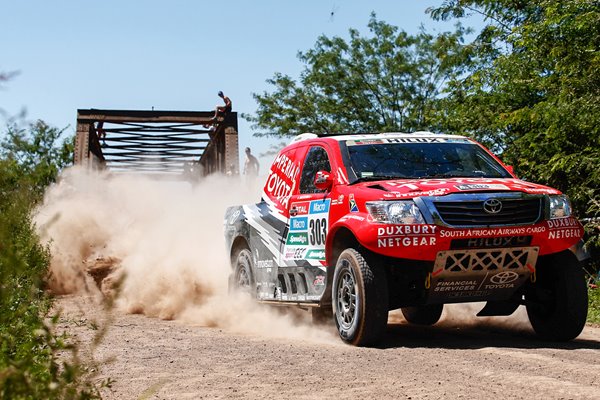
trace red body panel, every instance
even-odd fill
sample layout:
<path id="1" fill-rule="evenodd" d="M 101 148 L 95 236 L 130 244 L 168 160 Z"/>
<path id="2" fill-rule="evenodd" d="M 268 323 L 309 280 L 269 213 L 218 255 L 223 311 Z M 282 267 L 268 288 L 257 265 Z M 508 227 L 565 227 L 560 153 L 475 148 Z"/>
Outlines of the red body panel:
<path id="1" fill-rule="evenodd" d="M 583 237 L 583 227 L 574 217 L 551 220 L 544 220 L 534 225 L 481 228 L 454 228 L 441 225 L 426 224 L 422 225 L 399 225 L 375 223 L 368 214 L 365 203 L 369 201 L 414 199 L 418 197 L 441 196 L 460 193 L 518 192 L 533 195 L 557 195 L 561 192 L 549 187 L 520 180 L 516 178 L 500 179 L 470 178 L 384 180 L 375 182 L 365 182 L 349 185 L 349 180 L 340 149 L 339 141 L 332 137 L 298 141 L 282 150 L 272 165 L 264 189 L 264 198 L 271 203 L 281 218 L 290 221 L 291 198 L 296 206 L 304 199 L 329 198 L 331 202 L 327 231 L 326 253 L 329 257 L 332 238 L 340 227 L 348 228 L 363 246 L 375 252 L 386 256 L 416 260 L 433 261 L 438 252 L 450 249 L 452 240 L 461 239 L 483 240 L 496 238 L 500 244 L 503 238 L 518 236 L 532 236 L 528 246 L 539 247 L 539 254 L 544 255 L 562 251 L 576 244 Z M 309 147 L 316 145 L 325 148 L 329 156 L 334 184 L 330 191 L 321 195 L 301 195 L 298 190 L 303 165 Z M 330 266 L 335 260 L 326 259 Z M 495 160 L 499 159 L 486 150 Z"/>

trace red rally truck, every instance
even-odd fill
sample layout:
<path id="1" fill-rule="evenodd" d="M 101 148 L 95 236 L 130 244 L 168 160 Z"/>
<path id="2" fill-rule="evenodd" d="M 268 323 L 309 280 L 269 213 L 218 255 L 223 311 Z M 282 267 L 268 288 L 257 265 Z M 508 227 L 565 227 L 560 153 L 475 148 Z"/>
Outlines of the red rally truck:
<path id="1" fill-rule="evenodd" d="M 258 302 L 312 307 L 313 319 L 333 318 L 343 341 L 356 345 L 371 345 L 378 341 L 385 330 L 389 311 L 400 308 L 408 323 L 428 325 L 438 322 L 445 303 L 486 302 L 477 316 L 511 315 L 520 305 L 524 305 L 535 332 L 544 339 L 571 340 L 581 333 L 587 317 L 587 291 L 581 264 L 585 257 L 581 244 L 583 228 L 572 214 L 568 197 L 555 189 L 521 180 L 491 152 L 467 137 L 419 132 L 410 134 L 398 133 L 332 135 L 301 134 L 279 152 L 270 168 L 259 203 L 227 208 L 225 219 L 225 237 L 231 260 L 230 287 L 247 292 Z"/>

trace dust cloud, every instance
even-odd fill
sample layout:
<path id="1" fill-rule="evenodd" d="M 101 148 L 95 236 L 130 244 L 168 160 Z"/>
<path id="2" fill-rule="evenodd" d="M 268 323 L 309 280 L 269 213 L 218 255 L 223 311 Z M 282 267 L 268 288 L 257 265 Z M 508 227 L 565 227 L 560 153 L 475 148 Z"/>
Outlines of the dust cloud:
<path id="1" fill-rule="evenodd" d="M 497 331 L 510 331 L 514 333 L 532 333 L 533 331 L 524 306 L 520 306 L 514 313 L 508 316 L 478 317 L 475 315 L 485 306 L 486 302 L 479 302 L 475 303 L 451 304 L 446 304 L 438 325 L 447 328 L 467 328 L 471 327 L 476 328 L 491 329 Z"/>
<path id="2" fill-rule="evenodd" d="M 443 329 L 470 329 L 472 328 L 502 332 L 504 331 L 514 333 L 534 333 L 530 323 L 524 306 L 520 306 L 514 313 L 509 316 L 477 317 L 476 314 L 487 304 L 484 302 L 475 302 L 471 303 L 445 304 L 439 321 L 434 325 Z M 389 313 L 388 323 L 397 324 L 408 324 L 400 310 L 394 310 Z"/>
<path id="3" fill-rule="evenodd" d="M 74 167 L 64 171 L 59 182 L 48 189 L 43 203 L 37 211 L 35 221 L 43 241 L 49 244 L 52 256 L 49 286 L 56 293 L 92 293 L 101 299 L 103 292 L 115 298 L 115 306 L 122 311 L 205 326 L 219 327 L 233 332 L 258 334 L 263 336 L 317 340 L 337 343 L 332 332 L 311 325 L 308 313 L 282 313 L 265 306 L 255 304 L 247 299 L 227 295 L 227 284 L 230 268 L 223 237 L 223 218 L 226 206 L 258 202 L 260 195 L 259 182 L 249 182 L 230 177 L 212 176 L 192 186 L 188 183 L 154 179 L 144 176 L 91 172 Z"/>

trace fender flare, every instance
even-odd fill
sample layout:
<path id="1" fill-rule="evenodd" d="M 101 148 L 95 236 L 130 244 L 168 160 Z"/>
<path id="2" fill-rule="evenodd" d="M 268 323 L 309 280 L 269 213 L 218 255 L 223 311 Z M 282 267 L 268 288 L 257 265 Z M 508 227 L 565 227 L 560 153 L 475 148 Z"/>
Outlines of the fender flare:
<path id="1" fill-rule="evenodd" d="M 357 245 L 362 245 L 363 240 L 362 239 L 366 233 L 364 232 L 369 223 L 367 220 L 367 213 L 356 213 L 357 216 L 364 217 L 363 221 L 343 217 L 331 226 L 327 235 L 325 248 L 326 250 L 326 264 L 334 267 L 337 260 L 336 254 L 342 251 L 337 251 L 334 248 L 334 244 L 339 232 L 344 231 L 348 232 L 351 236 L 348 240 L 356 242 Z"/>

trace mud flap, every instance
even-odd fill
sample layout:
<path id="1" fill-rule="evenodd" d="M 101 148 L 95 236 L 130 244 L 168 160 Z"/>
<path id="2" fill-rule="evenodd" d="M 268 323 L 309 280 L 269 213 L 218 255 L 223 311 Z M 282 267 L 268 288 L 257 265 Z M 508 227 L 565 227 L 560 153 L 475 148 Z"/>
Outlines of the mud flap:
<path id="1" fill-rule="evenodd" d="M 514 313 L 514 312 L 518 307 L 520 303 L 509 301 L 488 301 L 484 307 L 477 314 L 478 317 L 489 316 L 508 316 Z"/>

